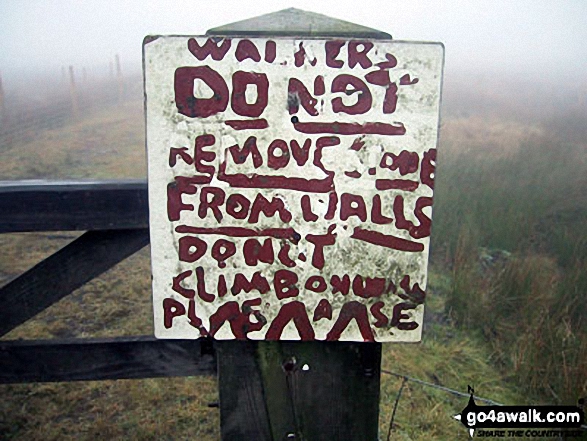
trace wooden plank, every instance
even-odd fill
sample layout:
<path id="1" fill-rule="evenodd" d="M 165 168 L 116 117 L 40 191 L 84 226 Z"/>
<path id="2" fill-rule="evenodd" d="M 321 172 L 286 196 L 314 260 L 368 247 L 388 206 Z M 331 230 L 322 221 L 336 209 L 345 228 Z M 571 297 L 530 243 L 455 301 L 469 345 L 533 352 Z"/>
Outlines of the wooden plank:
<path id="1" fill-rule="evenodd" d="M 212 342 L 207 340 L 157 340 L 152 337 L 125 337 L 112 339 L 84 339 L 33 341 L 0 341 L 0 384 L 17 383 L 104 380 L 208 375 L 216 374 L 216 362 Z"/>
<path id="2" fill-rule="evenodd" d="M 0 233 L 10 232 L 88 230 L 142 228 L 148 227 L 148 207 L 147 184 L 145 180 L 93 181 L 0 181 Z"/>
<path id="3" fill-rule="evenodd" d="M 377 440 L 378 428 L 381 344 L 374 343 L 324 342 L 219 342 L 218 361 L 222 441 L 244 439 L 267 440 L 349 440 Z"/>
<path id="4" fill-rule="evenodd" d="M 63 248 L 0 289 L 0 337 L 89 281 L 148 244 L 149 240 L 148 228 L 134 230 L 112 230 L 87 232 Z"/>

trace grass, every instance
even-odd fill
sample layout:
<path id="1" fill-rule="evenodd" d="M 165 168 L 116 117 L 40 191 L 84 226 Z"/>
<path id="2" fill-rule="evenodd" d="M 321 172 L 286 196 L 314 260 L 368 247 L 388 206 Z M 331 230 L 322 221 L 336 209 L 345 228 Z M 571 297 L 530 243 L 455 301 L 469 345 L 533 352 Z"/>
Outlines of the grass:
<path id="1" fill-rule="evenodd" d="M 444 158 L 439 159 L 433 247 L 444 251 L 435 255 L 452 264 L 453 284 L 448 296 L 447 310 L 461 328 L 479 330 L 495 352 L 493 359 L 534 397 L 549 402 L 572 404 L 587 393 L 587 283 L 586 278 L 587 254 L 587 137 L 574 120 L 562 117 L 542 124 L 548 131 L 529 130 L 527 134 L 512 132 L 510 150 L 504 151 L 489 144 L 483 148 L 474 140 L 469 144 L 479 146 L 473 150 L 459 150 L 460 140 L 453 145 L 448 141 Z M 471 138 L 476 131 L 472 127 L 467 132 Z M 575 130 L 572 135 L 563 130 Z"/>
<path id="2" fill-rule="evenodd" d="M 432 258 L 423 343 L 415 345 L 384 345 L 383 369 L 466 392 L 470 384 L 480 396 L 511 405 L 541 402 L 573 402 L 585 388 L 587 311 L 585 253 L 586 185 L 585 136 L 554 137 L 547 123 L 529 124 L 492 117 L 490 121 L 475 116 L 452 118 L 443 125 L 435 198 Z M 187 439 L 214 440 L 219 438 L 219 411 L 207 405 L 218 400 L 216 379 L 208 377 L 19 385 L 0 386 L 0 440 Z M 145 176 L 142 103 L 137 101 L 95 112 L 90 118 L 39 133 L 34 140 L 0 151 L 0 179 L 135 178 Z M 108 336 L 152 334 L 151 287 L 148 249 L 144 249 L 8 334 L 4 339 Z M 465 406 L 467 399 L 407 381 L 397 408 L 391 439 L 419 440 L 438 439 L 469 439 L 462 425 L 451 418 Z M 78 236 L 71 233 L 28 233 L 1 235 L 0 284 L 5 283 Z M 380 437 L 385 440 L 401 379 L 384 373 L 381 380 Z"/>

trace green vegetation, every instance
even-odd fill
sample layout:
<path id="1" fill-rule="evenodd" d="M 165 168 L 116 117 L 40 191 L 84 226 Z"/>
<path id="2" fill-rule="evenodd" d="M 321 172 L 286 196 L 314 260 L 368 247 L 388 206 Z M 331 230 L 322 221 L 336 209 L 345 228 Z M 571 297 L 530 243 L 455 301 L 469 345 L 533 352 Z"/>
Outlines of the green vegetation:
<path id="1" fill-rule="evenodd" d="M 433 248 L 443 250 L 452 266 L 453 282 L 447 300 L 447 310 L 460 328 L 480 331 L 494 351 L 493 358 L 511 378 L 538 401 L 572 404 L 580 397 L 587 395 L 587 207 L 587 137 L 573 140 L 564 132 L 551 130 L 511 139 L 511 149 L 505 152 L 486 144 L 474 150 L 458 151 L 458 145 L 446 144 L 438 171 Z M 563 127 L 566 121 L 562 120 L 554 127 Z"/>
<path id="2" fill-rule="evenodd" d="M 471 384 L 479 396 L 506 404 L 553 403 L 573 404 L 578 397 L 587 395 L 587 180 L 587 136 L 580 123 L 567 118 L 553 124 L 506 121 L 494 115 L 490 118 L 447 118 L 443 126 L 437 171 L 431 265 L 423 342 L 416 345 L 384 345 L 383 369 L 463 391 Z M 207 405 L 218 400 L 215 378 L 193 378 L 0 386 L 0 439 L 85 440 L 103 439 L 212 440 L 219 439 L 219 411 Z M 0 176 L 5 179 L 144 177 L 145 173 L 142 103 L 137 101 L 106 109 L 62 128 L 45 130 L 33 139 L 0 151 Z M 144 249 L 7 335 L 4 339 L 106 336 L 152 334 L 152 320 L 148 249 Z M 406 383 L 396 412 L 392 440 L 469 439 L 463 427 L 450 417 L 464 408 L 467 399 L 411 382 Z M 0 285 L 7 282 L 78 235 L 70 233 L 1 234 Z M 380 436 L 384 440 L 402 378 L 382 373 Z"/>

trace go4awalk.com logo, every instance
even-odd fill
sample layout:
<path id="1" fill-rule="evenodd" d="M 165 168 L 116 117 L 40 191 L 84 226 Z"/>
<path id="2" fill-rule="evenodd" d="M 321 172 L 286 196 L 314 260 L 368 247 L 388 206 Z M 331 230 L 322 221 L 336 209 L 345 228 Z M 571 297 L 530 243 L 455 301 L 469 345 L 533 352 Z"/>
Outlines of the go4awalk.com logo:
<path id="1" fill-rule="evenodd" d="M 470 398 L 467 406 L 458 414 L 453 417 L 460 421 L 468 430 L 470 436 L 485 437 L 536 437 L 543 438 L 560 436 L 573 437 L 578 437 L 584 434 L 585 415 L 583 409 L 586 399 L 580 399 L 577 406 L 501 406 L 497 405 L 479 406 L 475 403 L 473 389 L 469 387 Z"/>

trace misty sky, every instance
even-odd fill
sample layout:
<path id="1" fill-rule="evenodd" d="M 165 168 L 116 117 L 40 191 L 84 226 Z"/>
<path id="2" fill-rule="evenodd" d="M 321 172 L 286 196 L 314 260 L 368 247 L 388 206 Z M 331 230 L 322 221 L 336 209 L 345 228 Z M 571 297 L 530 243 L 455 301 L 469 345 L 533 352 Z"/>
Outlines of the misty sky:
<path id="1" fill-rule="evenodd" d="M 139 71 L 142 39 L 146 34 L 201 34 L 213 27 L 290 7 L 321 13 L 388 32 L 396 39 L 440 41 L 446 45 L 446 74 L 462 72 L 485 73 L 485 77 L 506 72 L 516 75 L 540 76 L 547 81 L 558 81 L 562 76 L 564 81 L 586 85 L 587 78 L 587 0 L 469 0 L 443 0 L 363 1 L 355 2 L 339 0 L 252 1 L 215 0 L 211 1 L 188 0 L 0 0 L 0 74 L 6 79 L 14 75 L 28 74 L 40 68 L 57 74 L 63 65 L 92 68 L 106 66 L 116 53 L 120 54 L 125 69 Z"/>

